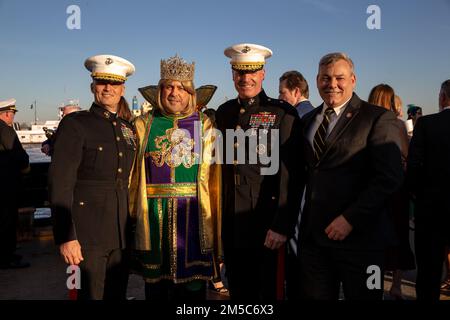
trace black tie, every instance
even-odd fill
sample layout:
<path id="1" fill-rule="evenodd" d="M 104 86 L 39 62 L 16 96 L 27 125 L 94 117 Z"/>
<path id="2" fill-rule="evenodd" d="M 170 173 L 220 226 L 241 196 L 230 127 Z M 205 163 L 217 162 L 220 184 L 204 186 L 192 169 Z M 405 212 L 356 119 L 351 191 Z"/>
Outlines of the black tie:
<path id="1" fill-rule="evenodd" d="M 328 128 L 330 121 L 331 114 L 334 112 L 334 108 L 327 108 L 324 113 L 323 119 L 322 122 L 316 132 L 314 138 L 313 142 L 314 146 L 314 152 L 316 160 L 318 162 L 323 153 L 325 149 L 325 144 L 326 136 Z"/>

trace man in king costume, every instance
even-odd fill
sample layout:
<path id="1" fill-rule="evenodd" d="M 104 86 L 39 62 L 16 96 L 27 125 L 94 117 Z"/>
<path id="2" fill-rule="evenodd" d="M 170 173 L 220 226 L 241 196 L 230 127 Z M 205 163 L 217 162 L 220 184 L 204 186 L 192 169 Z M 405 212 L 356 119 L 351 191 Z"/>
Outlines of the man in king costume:
<path id="1" fill-rule="evenodd" d="M 195 63 L 189 64 L 179 57 L 175 56 L 161 62 L 161 78 L 156 90 L 150 92 L 146 91 L 149 87 L 139 89 L 144 97 L 153 96 L 156 105 L 153 111 L 136 119 L 135 123 L 139 142 L 139 152 L 134 167 L 130 190 L 131 196 L 131 213 L 136 217 L 136 257 L 145 282 L 146 300 L 204 300 L 206 296 L 206 282 L 214 276 L 213 262 L 221 255 L 220 234 L 220 168 L 218 164 L 212 164 L 215 138 L 210 119 L 197 109 L 196 96 L 193 80 Z"/>

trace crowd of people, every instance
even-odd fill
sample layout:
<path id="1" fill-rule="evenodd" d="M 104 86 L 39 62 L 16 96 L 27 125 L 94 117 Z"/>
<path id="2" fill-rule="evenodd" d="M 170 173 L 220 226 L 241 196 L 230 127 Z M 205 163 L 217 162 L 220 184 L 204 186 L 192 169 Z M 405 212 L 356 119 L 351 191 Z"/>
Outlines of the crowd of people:
<path id="1" fill-rule="evenodd" d="M 402 300 L 402 271 L 417 268 L 417 299 L 438 301 L 440 292 L 450 281 L 440 282 L 449 244 L 450 204 L 445 200 L 450 178 L 450 140 L 446 139 L 450 117 L 450 79 L 442 82 L 439 95 L 439 113 L 423 117 L 421 107 L 411 106 L 407 113 L 415 131 L 410 131 L 402 120 L 402 102 L 390 85 L 380 84 L 373 88 L 366 102 L 354 92 L 357 81 L 353 60 L 343 52 L 330 53 L 320 58 L 316 83 L 322 102 L 316 109 L 310 104 L 308 82 L 299 71 L 286 71 L 279 79 L 279 99 L 268 97 L 263 88 L 267 60 L 273 54 L 270 49 L 260 45 L 244 43 L 227 47 L 223 53 L 230 59 L 232 78 L 238 97 L 221 104 L 216 112 L 201 105 L 194 83 L 195 65 L 175 56 L 161 61 L 159 84 L 139 89 L 154 109 L 134 119 L 124 97 L 126 79 L 136 71 L 131 61 L 112 55 L 92 56 L 84 62 L 92 77 L 91 90 L 94 102 L 89 110 L 72 112 L 64 116 L 54 136 L 42 150 L 52 156 L 49 172 L 49 193 L 54 225 L 54 239 L 65 262 L 80 267 L 81 285 L 77 297 L 84 300 L 125 299 L 130 269 L 142 276 L 147 300 L 205 301 L 209 280 L 218 292 L 229 291 L 230 299 L 268 301 L 287 299 L 346 300 L 383 300 L 384 271 L 391 271 L 393 279 L 390 296 Z M 0 219 L 1 268 L 18 268 L 30 266 L 14 254 L 17 207 L 14 184 L 29 167 L 28 158 L 11 126 L 16 109 L 14 100 L 0 102 L 0 159 L 3 169 L 1 189 L 2 204 Z M 409 243 L 410 211 L 413 206 L 415 228 L 415 258 Z M 220 275 L 223 265 L 226 269 L 227 289 L 223 286 Z"/>

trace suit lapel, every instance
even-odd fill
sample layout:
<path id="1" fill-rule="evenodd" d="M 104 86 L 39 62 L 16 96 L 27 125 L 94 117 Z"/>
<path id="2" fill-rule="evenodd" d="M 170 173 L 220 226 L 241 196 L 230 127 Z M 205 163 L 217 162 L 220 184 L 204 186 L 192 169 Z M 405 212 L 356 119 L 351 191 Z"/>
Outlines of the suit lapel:
<path id="1" fill-rule="evenodd" d="M 302 119 L 304 123 L 303 130 L 304 131 L 303 133 L 305 137 L 306 137 L 310 129 L 310 127 L 314 121 L 317 115 L 318 114 L 322 111 L 323 105 L 324 104 L 322 104 L 311 112 L 304 116 Z"/>
<path id="2" fill-rule="evenodd" d="M 327 139 L 324 153 L 322 154 L 321 158 L 318 163 L 319 164 L 324 159 L 331 148 L 345 131 L 345 130 L 353 120 L 359 112 L 361 101 L 357 95 L 353 92 L 353 96 L 344 109 L 341 114 L 338 121 L 331 132 Z"/>
<path id="3" fill-rule="evenodd" d="M 303 131 L 303 136 L 305 148 L 306 158 L 308 163 L 313 163 L 315 162 L 314 151 L 308 139 L 308 133 L 315 120 L 317 115 L 321 113 L 323 106 L 323 104 L 322 104 L 311 112 L 306 115 L 302 119 L 303 122 L 304 120 Z"/>

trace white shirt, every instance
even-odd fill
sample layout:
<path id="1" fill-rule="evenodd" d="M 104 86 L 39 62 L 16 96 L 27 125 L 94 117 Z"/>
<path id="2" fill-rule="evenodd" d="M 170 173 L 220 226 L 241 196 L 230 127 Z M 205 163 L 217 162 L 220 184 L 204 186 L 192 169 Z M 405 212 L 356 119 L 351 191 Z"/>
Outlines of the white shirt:
<path id="1" fill-rule="evenodd" d="M 444 107 L 441 111 L 441 112 L 445 110 L 450 109 L 450 106 L 448 106 Z"/>
<path id="2" fill-rule="evenodd" d="M 325 102 L 322 109 L 321 113 L 317 114 L 316 117 L 307 134 L 307 135 L 308 140 L 313 148 L 314 145 L 313 141 L 317 130 L 321 124 L 323 120 L 325 110 L 329 107 L 328 106 Z M 344 108 L 347 104 L 351 98 L 349 98 L 345 103 L 337 107 L 333 108 L 335 112 L 331 114 L 326 137 L 328 138 L 329 134 L 331 133 L 340 117 Z"/>

